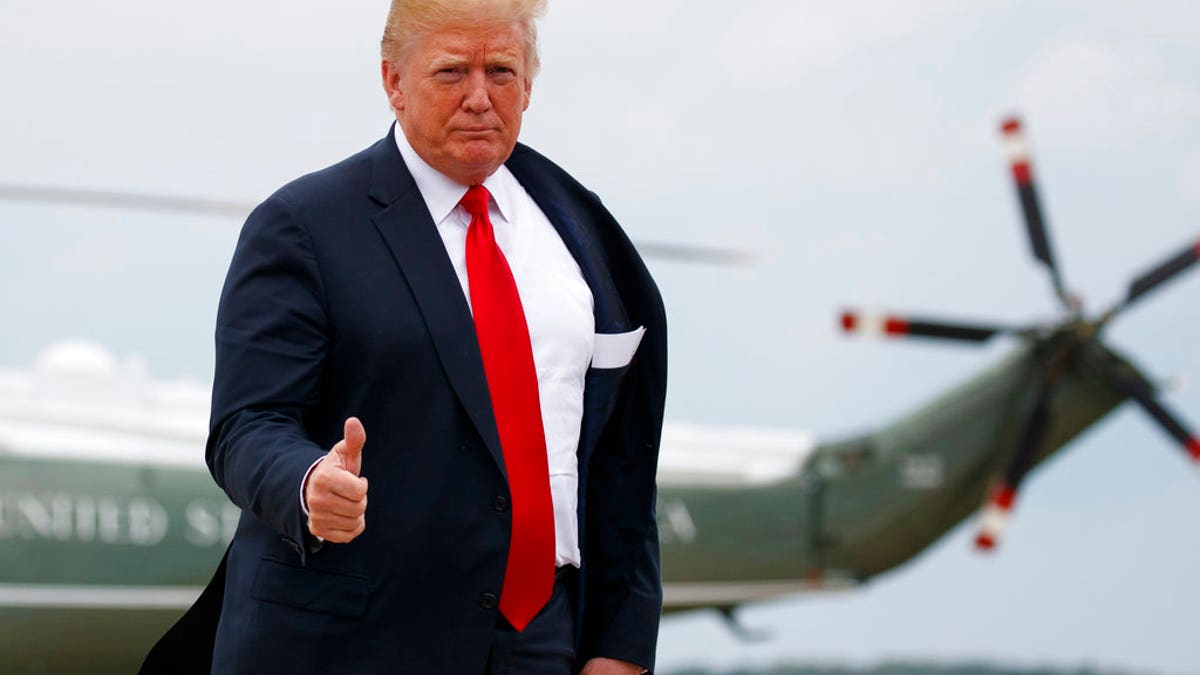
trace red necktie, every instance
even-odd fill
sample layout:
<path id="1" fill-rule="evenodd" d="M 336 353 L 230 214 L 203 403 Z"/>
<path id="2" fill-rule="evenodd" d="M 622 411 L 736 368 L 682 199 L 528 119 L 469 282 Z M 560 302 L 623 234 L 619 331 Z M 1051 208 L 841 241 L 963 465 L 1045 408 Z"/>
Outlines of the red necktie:
<path id="1" fill-rule="evenodd" d="M 474 322 L 506 469 L 511 496 L 512 534 L 498 609 L 518 631 L 522 630 L 551 597 L 555 568 L 555 534 L 546 445 L 539 398 L 537 378 L 527 323 L 514 278 L 496 241 L 488 214 L 489 192 L 481 185 L 471 187 L 459 203 L 472 215 L 466 239 L 466 263 Z"/>

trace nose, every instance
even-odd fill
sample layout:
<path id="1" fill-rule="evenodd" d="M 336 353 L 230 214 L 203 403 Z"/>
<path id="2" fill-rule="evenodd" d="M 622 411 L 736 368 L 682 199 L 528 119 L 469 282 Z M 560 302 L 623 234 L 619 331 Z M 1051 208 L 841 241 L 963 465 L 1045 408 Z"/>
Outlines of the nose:
<path id="1" fill-rule="evenodd" d="M 487 81 L 486 74 L 480 70 L 473 70 L 466 79 L 466 90 L 464 94 L 462 106 L 465 111 L 473 113 L 483 113 L 491 108 L 490 97 L 487 87 Z"/>

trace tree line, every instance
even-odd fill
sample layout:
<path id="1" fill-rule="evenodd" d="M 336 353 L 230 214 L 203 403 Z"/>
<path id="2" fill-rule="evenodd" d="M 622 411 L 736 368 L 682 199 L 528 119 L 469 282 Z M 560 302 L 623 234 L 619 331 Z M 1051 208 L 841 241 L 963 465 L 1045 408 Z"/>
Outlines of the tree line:
<path id="1" fill-rule="evenodd" d="M 688 668 L 668 672 L 663 675 L 1147 675 L 1130 671 L 1102 670 L 1090 667 L 1071 668 L 1051 667 L 1019 668 L 987 664 L 884 663 L 880 665 L 865 667 L 817 665 L 777 665 L 768 667 L 750 668 L 741 667 L 730 669 Z"/>

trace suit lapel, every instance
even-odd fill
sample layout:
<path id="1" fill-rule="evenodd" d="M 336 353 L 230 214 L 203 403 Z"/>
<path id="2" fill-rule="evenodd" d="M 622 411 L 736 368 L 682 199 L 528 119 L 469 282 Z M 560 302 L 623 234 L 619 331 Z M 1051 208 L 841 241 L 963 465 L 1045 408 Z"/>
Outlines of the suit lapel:
<path id="1" fill-rule="evenodd" d="M 429 331 L 439 359 L 453 388 L 505 478 L 503 457 L 473 322 L 459 282 L 424 201 L 401 157 L 391 133 L 372 154 L 371 197 L 386 207 L 373 220 L 408 283 Z"/>
<path id="2" fill-rule="evenodd" d="M 613 280 L 606 255 L 589 218 L 589 214 L 577 197 L 566 192 L 562 186 L 537 165 L 535 153 L 519 144 L 506 165 L 550 221 L 579 266 L 593 296 L 596 332 L 616 333 L 630 330 L 629 321 Z"/>
<path id="3" fill-rule="evenodd" d="M 591 212 L 587 210 L 578 195 L 570 194 L 539 165 L 540 156 L 519 144 L 506 165 L 553 225 L 579 266 L 582 274 L 593 295 L 596 333 L 620 333 L 632 329 L 627 314 L 615 285 L 607 257 L 590 218 Z M 586 481 L 588 464 L 593 450 L 612 410 L 625 369 L 600 370 L 589 368 L 585 381 L 584 408 L 578 452 L 581 491 Z"/>

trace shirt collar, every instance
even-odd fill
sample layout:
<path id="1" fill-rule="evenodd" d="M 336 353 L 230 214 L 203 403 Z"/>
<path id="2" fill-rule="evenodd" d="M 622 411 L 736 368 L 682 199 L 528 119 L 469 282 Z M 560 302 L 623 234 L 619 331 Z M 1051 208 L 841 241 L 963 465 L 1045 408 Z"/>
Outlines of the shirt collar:
<path id="1" fill-rule="evenodd" d="M 435 224 L 440 223 L 448 217 L 465 194 L 469 186 L 462 185 L 430 166 L 412 147 L 399 124 L 395 122 L 394 131 L 397 146 L 426 204 Z M 482 183 L 487 188 L 503 219 L 508 222 L 512 222 L 513 191 L 520 186 L 506 166 L 502 165 Z"/>

